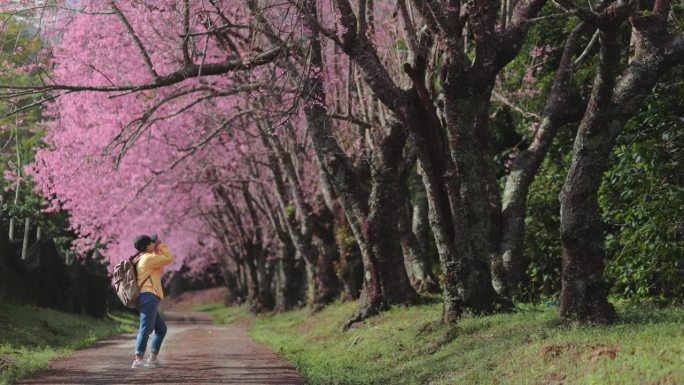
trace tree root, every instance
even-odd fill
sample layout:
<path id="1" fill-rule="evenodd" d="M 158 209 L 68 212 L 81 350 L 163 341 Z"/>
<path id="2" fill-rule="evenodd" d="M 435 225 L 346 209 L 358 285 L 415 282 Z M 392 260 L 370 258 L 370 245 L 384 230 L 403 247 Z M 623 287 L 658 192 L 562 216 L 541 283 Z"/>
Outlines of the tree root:
<path id="1" fill-rule="evenodd" d="M 353 324 L 362 321 L 378 314 L 380 312 L 376 306 L 361 306 L 357 311 L 354 316 L 345 323 L 342 328 L 342 332 L 348 331 Z"/>

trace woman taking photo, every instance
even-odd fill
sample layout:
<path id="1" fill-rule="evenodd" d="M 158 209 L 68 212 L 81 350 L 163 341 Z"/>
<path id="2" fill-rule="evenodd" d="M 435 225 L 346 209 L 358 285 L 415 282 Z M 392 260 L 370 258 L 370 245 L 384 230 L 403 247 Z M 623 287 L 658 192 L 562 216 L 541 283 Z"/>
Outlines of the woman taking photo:
<path id="1" fill-rule="evenodd" d="M 140 235 L 134 240 L 134 245 L 138 253 L 132 260 L 137 270 L 137 281 L 140 292 L 137 308 L 140 313 L 140 325 L 136 342 L 135 359 L 131 368 L 146 367 L 157 367 L 161 364 L 157 359 L 162 343 L 167 331 L 166 325 L 158 309 L 158 305 L 164 297 L 161 281 L 162 272 L 165 266 L 173 262 L 174 258 L 166 245 L 160 242 L 156 235 Z M 152 340 L 150 359 L 145 363 L 144 358 L 149 336 L 154 329 L 155 333 Z"/>

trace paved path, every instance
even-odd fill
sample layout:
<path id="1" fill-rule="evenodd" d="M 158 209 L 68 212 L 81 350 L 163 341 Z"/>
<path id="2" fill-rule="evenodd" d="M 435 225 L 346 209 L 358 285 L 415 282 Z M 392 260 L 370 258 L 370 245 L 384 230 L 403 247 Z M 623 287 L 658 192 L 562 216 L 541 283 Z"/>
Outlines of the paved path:
<path id="1" fill-rule="evenodd" d="M 20 384 L 194 384 L 302 384 L 294 367 L 268 348 L 249 339 L 245 321 L 222 327 L 212 326 L 209 317 L 204 313 L 181 312 L 166 312 L 166 318 L 169 328 L 159 356 L 165 367 L 155 369 L 145 368 L 131 369 L 135 340 L 135 334 L 126 334 L 98 342 L 91 347 L 77 351 L 70 356 L 58 359 L 51 363 L 49 368 L 19 382 Z"/>

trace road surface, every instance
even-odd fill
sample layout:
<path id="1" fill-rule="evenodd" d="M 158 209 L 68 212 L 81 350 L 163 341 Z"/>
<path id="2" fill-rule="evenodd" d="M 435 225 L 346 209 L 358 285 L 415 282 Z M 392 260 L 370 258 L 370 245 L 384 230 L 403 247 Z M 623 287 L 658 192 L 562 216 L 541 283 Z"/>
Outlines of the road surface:
<path id="1" fill-rule="evenodd" d="M 302 384 L 293 365 L 281 358 L 266 346 L 253 342 L 247 334 L 247 322 L 239 322 L 225 326 L 213 326 L 208 315 L 202 313 L 166 311 L 168 330 L 159 358 L 165 365 L 161 368 L 144 368 L 132 369 L 130 366 L 134 358 L 135 334 L 125 334 L 101 341 L 88 348 L 77 351 L 73 354 L 53 361 L 48 369 L 21 380 L 18 384 L 212 384 L 266 384 L 271 385 Z"/>

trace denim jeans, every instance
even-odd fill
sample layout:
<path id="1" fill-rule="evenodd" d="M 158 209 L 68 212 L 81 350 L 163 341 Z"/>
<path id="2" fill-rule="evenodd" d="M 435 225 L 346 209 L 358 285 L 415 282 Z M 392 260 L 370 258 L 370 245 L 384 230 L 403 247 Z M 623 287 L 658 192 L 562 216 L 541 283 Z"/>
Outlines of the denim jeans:
<path id="1" fill-rule="evenodd" d="M 140 313 L 140 325 L 136 343 L 136 354 L 141 355 L 145 353 L 149 336 L 154 329 L 155 334 L 152 341 L 151 352 L 158 353 L 167 331 L 167 327 L 164 321 L 158 311 L 158 307 L 160 300 L 156 295 L 148 292 L 142 292 L 138 300 L 138 309 Z"/>

